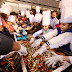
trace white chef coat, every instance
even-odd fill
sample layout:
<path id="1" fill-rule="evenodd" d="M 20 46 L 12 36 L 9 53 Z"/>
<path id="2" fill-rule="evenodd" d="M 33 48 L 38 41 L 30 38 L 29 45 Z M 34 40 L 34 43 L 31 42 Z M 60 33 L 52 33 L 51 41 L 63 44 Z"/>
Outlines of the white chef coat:
<path id="1" fill-rule="evenodd" d="M 70 49 L 72 52 L 72 35 L 67 37 L 64 39 L 64 40 L 56 44 L 52 45 L 50 45 L 50 49 L 57 48 L 60 46 L 66 45 L 66 44 L 70 43 Z M 72 56 L 69 56 L 69 58 L 72 65 Z"/>

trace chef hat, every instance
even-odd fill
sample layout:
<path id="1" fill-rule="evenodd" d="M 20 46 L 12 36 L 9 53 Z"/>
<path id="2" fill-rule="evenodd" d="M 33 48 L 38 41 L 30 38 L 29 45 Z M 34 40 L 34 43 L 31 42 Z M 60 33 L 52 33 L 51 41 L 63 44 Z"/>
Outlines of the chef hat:
<path id="1" fill-rule="evenodd" d="M 62 0 L 61 3 L 61 17 L 60 22 L 63 23 L 72 23 L 72 0 Z"/>
<path id="2" fill-rule="evenodd" d="M 51 11 L 49 10 L 45 11 L 43 11 L 43 16 L 42 25 L 50 25 L 50 23 Z"/>
<path id="3" fill-rule="evenodd" d="M 8 21 L 9 21 L 14 23 L 15 21 L 15 16 L 11 15 L 8 17 Z"/>
<path id="4" fill-rule="evenodd" d="M 36 6 L 36 12 L 40 12 L 40 7 L 38 6 Z"/>
<path id="5" fill-rule="evenodd" d="M 36 22 L 40 23 L 42 19 L 42 14 L 38 13 L 39 14 L 35 14 L 34 21 L 35 22 Z"/>
<path id="6" fill-rule="evenodd" d="M 29 18 L 30 23 L 33 23 L 34 21 L 34 15 L 31 15 L 30 13 Z"/>
<path id="7" fill-rule="evenodd" d="M 41 22 L 37 19 L 34 19 L 34 22 L 40 23 Z"/>
<path id="8" fill-rule="evenodd" d="M 25 12 L 23 11 L 21 11 L 21 15 L 24 16 L 25 14 Z"/>
<path id="9" fill-rule="evenodd" d="M 6 14 L 9 15 L 11 11 L 11 7 L 9 5 L 3 4 L 1 8 L 1 12 Z"/>
<path id="10" fill-rule="evenodd" d="M 30 12 L 29 10 L 26 10 L 26 17 L 29 18 Z"/>

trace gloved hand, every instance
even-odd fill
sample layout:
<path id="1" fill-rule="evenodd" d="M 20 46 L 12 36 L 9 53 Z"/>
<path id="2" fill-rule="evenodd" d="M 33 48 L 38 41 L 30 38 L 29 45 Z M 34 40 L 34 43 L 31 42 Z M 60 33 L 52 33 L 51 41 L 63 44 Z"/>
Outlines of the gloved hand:
<path id="1" fill-rule="evenodd" d="M 20 33 L 19 29 L 16 29 L 16 32 L 19 33 Z"/>
<path id="2" fill-rule="evenodd" d="M 15 31 L 18 33 L 19 33 L 19 31 L 18 26 L 13 26 Z"/>
<path id="3" fill-rule="evenodd" d="M 65 68 L 69 66 L 71 66 L 69 65 L 71 64 L 66 61 L 64 61 L 63 64 Z"/>
<path id="4" fill-rule="evenodd" d="M 48 45 L 44 44 L 41 48 L 36 51 L 32 56 L 35 57 L 39 54 L 40 55 L 47 50 L 46 46 Z"/>
<path id="5" fill-rule="evenodd" d="M 33 47 L 38 47 L 42 41 L 42 39 L 39 39 L 35 40 L 35 41 L 31 46 L 31 47 L 35 48 Z"/>
<path id="6" fill-rule="evenodd" d="M 45 64 L 48 64 L 49 67 L 52 63 L 52 67 L 55 67 L 53 66 L 57 63 L 56 62 L 60 61 L 63 62 L 63 56 L 59 55 L 55 55 L 57 56 L 46 58 L 45 61 L 46 61 Z"/>
<path id="7" fill-rule="evenodd" d="M 20 36 L 22 36 L 18 33 L 14 32 L 15 35 Z"/>
<path id="8" fill-rule="evenodd" d="M 17 28 L 20 30 L 23 29 L 21 26 Z"/>
<path id="9" fill-rule="evenodd" d="M 23 30 L 22 34 L 25 35 L 27 35 L 27 33 L 23 28 Z"/>
<path id="10" fill-rule="evenodd" d="M 23 54 L 23 55 L 27 55 L 28 53 L 27 52 L 27 48 L 21 45 L 20 44 L 21 48 L 20 50 L 17 50 Z"/>
<path id="11" fill-rule="evenodd" d="M 59 20 L 56 18 L 54 18 L 54 22 L 55 26 L 57 24 L 59 24 Z"/>
<path id="12" fill-rule="evenodd" d="M 34 38 L 33 37 L 30 39 L 30 43 L 33 43 L 34 42 Z"/>

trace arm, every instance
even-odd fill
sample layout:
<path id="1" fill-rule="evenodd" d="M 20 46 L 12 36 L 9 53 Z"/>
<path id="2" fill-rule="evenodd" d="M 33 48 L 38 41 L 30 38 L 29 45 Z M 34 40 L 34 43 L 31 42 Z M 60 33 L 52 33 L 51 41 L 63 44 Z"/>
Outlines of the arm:
<path id="1" fill-rule="evenodd" d="M 12 39 L 7 36 L 0 33 L 0 44 L 1 42 L 0 47 L 0 55 L 4 55 L 8 53 L 13 50 L 14 51 L 18 51 L 22 53 L 26 53 L 27 55 L 27 48 L 23 46 L 18 43 L 13 41 L 13 39 Z"/>
<path id="2" fill-rule="evenodd" d="M 57 29 L 54 30 L 48 33 L 43 35 L 42 39 L 45 41 L 46 40 L 48 40 L 52 38 L 58 34 L 58 33 Z"/>
<path id="3" fill-rule="evenodd" d="M 34 33 L 30 41 L 30 43 L 33 43 L 34 42 L 34 38 L 38 36 L 38 35 L 42 33 L 42 29 Z"/>
<path id="4" fill-rule="evenodd" d="M 72 48 L 72 35 L 66 38 L 62 41 L 59 43 L 55 45 L 51 45 L 46 48 L 48 49 L 57 48 L 58 47 L 66 44 L 70 42 L 71 44 L 71 50 Z M 63 56 L 63 61 L 66 61 L 71 62 L 72 65 L 72 56 Z"/>
<path id="5" fill-rule="evenodd" d="M 70 41 L 70 47 L 72 50 L 72 35 L 68 37 L 67 37 L 62 41 L 56 44 L 54 44 L 47 46 L 47 49 L 59 48 L 57 47 L 62 46 L 68 44 Z"/>
<path id="6" fill-rule="evenodd" d="M 48 40 L 57 35 L 57 31 L 58 33 L 57 29 L 54 30 L 48 33 L 43 35 L 40 39 L 36 40 L 35 41 L 32 45 L 32 47 L 36 47 L 40 45 L 40 43 L 46 40 Z"/>
<path id="7" fill-rule="evenodd" d="M 70 42 L 72 44 L 72 35 L 69 36 L 69 37 L 66 38 L 63 41 L 59 42 L 61 40 L 61 38 L 59 38 L 59 41 L 57 41 L 58 39 L 56 39 L 53 41 L 53 39 L 52 39 L 52 43 L 49 42 L 50 40 L 44 44 L 42 46 L 40 49 L 37 50 L 33 56 L 39 55 L 38 54 L 41 54 L 44 52 L 48 49 L 48 50 L 53 48 L 58 48 L 59 46 L 62 46 Z M 56 42 L 57 44 L 55 44 Z M 57 42 L 54 41 L 57 41 Z M 35 44 L 37 44 L 35 43 Z M 67 35 L 66 35 L 67 36 Z M 62 36 L 61 36 L 62 37 Z M 39 41 L 39 40 L 38 40 Z M 57 42 L 58 42 L 58 43 Z M 71 45 L 72 46 L 72 45 Z M 72 48 L 71 49 L 72 49 Z"/>
<path id="8" fill-rule="evenodd" d="M 54 23 L 56 27 L 57 28 L 61 27 L 59 25 L 59 21 L 56 17 L 54 20 Z"/>
<path id="9" fill-rule="evenodd" d="M 55 48 L 59 48 L 57 47 L 62 46 L 68 44 L 69 42 L 72 43 L 72 34 L 71 36 L 67 37 L 62 41 L 56 44 L 50 45 L 50 49 Z M 70 47 L 71 48 L 72 50 L 72 47 Z M 71 43 L 70 45 L 72 45 Z"/>
<path id="10" fill-rule="evenodd" d="M 42 33 L 42 29 L 38 31 L 33 34 L 33 37 L 36 37 Z"/>
<path id="11" fill-rule="evenodd" d="M 57 44 L 58 43 L 65 39 L 67 37 L 72 35 L 72 33 L 68 32 L 66 32 L 64 33 L 59 35 L 49 40 L 47 40 L 49 41 L 45 43 L 48 45 Z"/>

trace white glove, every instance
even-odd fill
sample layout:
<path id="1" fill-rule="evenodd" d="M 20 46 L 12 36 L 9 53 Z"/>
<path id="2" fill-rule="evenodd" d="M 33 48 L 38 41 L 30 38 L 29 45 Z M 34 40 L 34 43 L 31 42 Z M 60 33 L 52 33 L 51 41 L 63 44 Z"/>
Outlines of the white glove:
<path id="1" fill-rule="evenodd" d="M 31 46 L 31 47 L 35 48 L 33 47 L 38 47 L 42 41 L 42 39 L 39 39 L 35 40 L 35 41 Z"/>
<path id="2" fill-rule="evenodd" d="M 49 67 L 52 63 L 52 67 L 55 67 L 53 66 L 57 63 L 56 62 L 60 61 L 63 62 L 63 56 L 59 55 L 55 55 L 57 56 L 46 58 L 45 61 L 46 61 L 45 64 L 48 64 Z"/>
<path id="3" fill-rule="evenodd" d="M 59 24 L 59 20 L 56 18 L 54 18 L 54 22 L 55 26 L 57 24 Z"/>
<path id="4" fill-rule="evenodd" d="M 20 33 L 19 29 L 16 29 L 16 32 L 19 33 Z"/>
<path id="5" fill-rule="evenodd" d="M 34 38 L 31 38 L 30 43 L 33 43 L 34 42 Z"/>
<path id="6" fill-rule="evenodd" d="M 65 60 L 63 64 L 66 69 L 69 65 L 70 67 L 70 65 L 71 64 L 66 61 Z"/>
<path id="7" fill-rule="evenodd" d="M 20 36 L 22 36 L 18 33 L 14 32 L 15 35 Z"/>
<path id="8" fill-rule="evenodd" d="M 41 48 L 36 51 L 32 56 L 35 57 L 39 54 L 40 55 L 47 50 L 46 46 L 48 45 L 44 44 Z"/>
<path id="9" fill-rule="evenodd" d="M 21 26 L 17 28 L 20 30 L 23 29 Z"/>
<path id="10" fill-rule="evenodd" d="M 22 34 L 25 35 L 27 35 L 27 33 L 23 28 L 23 30 Z"/>
<path id="11" fill-rule="evenodd" d="M 18 26 L 14 26 L 13 24 L 13 26 L 17 33 L 19 33 L 19 30 Z"/>
<path id="12" fill-rule="evenodd" d="M 28 53 L 27 52 L 27 48 L 21 45 L 20 44 L 21 48 L 20 50 L 17 50 L 23 54 L 23 55 L 27 55 Z"/>

